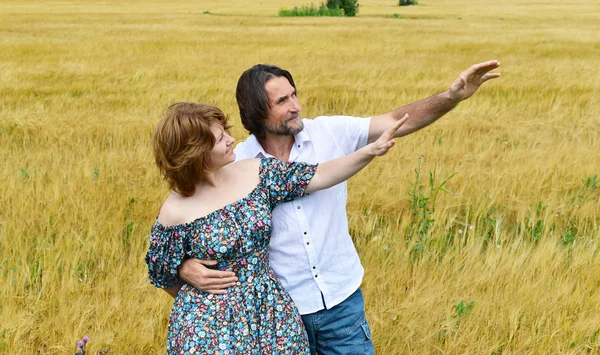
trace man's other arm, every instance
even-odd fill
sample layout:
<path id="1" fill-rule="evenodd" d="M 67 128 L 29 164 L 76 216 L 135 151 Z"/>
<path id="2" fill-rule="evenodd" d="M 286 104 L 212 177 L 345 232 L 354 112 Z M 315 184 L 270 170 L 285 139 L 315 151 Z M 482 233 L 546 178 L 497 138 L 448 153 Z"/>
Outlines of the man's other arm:
<path id="1" fill-rule="evenodd" d="M 452 109 L 462 101 L 467 99 L 473 95 L 485 81 L 499 77 L 501 73 L 490 73 L 490 71 L 499 67 L 501 63 L 496 60 L 492 60 L 486 62 L 475 64 L 460 74 L 458 78 L 452 83 L 449 89 L 441 93 L 398 108 L 395 110 L 385 114 L 372 117 L 369 129 L 369 143 L 373 142 L 382 135 L 384 131 L 393 125 L 393 123 L 402 118 L 405 114 L 409 114 L 410 117 L 406 123 L 396 132 L 395 137 L 401 137 L 414 132 L 434 122 Z"/>

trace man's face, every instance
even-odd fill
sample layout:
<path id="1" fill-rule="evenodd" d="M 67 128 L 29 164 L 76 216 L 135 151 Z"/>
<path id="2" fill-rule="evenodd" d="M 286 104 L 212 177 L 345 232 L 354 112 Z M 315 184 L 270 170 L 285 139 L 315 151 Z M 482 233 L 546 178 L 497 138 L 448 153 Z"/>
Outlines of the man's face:
<path id="1" fill-rule="evenodd" d="M 301 107 L 298 102 L 295 89 L 285 77 L 276 77 L 269 80 L 265 83 L 265 89 L 268 96 L 270 106 L 269 113 L 264 125 L 265 130 L 271 134 L 278 135 L 292 136 L 303 130 L 303 123 L 300 117 Z"/>

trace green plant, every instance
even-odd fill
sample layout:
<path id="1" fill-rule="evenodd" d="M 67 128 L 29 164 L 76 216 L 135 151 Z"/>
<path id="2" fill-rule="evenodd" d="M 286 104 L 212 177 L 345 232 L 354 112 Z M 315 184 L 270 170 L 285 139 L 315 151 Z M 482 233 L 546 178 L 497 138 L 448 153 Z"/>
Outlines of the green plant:
<path id="1" fill-rule="evenodd" d="M 399 0 L 398 6 L 405 6 L 418 5 L 418 1 L 416 0 Z"/>
<path id="2" fill-rule="evenodd" d="M 426 192 L 421 173 L 421 165 L 424 157 L 418 159 L 418 167 L 414 170 L 415 174 L 415 180 L 410 183 L 409 198 L 409 202 L 411 209 L 411 213 L 413 217 L 410 228 L 410 237 L 418 236 L 420 240 L 423 240 L 430 230 L 435 220 L 432 217 L 435 210 L 435 205 L 438 194 L 441 191 L 449 193 L 444 186 L 456 173 L 451 174 L 448 178 L 436 186 L 436 172 L 434 171 L 429 173 L 429 182 L 428 189 Z"/>
<path id="3" fill-rule="evenodd" d="M 484 238 L 484 244 L 490 242 L 493 238 L 502 224 L 504 219 L 504 215 L 498 213 L 504 208 L 490 207 L 486 212 L 485 216 L 481 220 L 479 224 Z"/>
<path id="4" fill-rule="evenodd" d="M 454 334 L 458 329 L 460 325 L 461 320 L 469 315 L 472 311 L 475 303 L 473 300 L 468 303 L 462 300 L 461 300 L 455 304 L 454 309 L 455 313 L 451 316 L 452 326 L 444 326 L 437 334 L 438 342 L 445 343 L 448 336 Z"/>
<path id="5" fill-rule="evenodd" d="M 326 4 L 325 4 L 327 8 L 332 9 L 341 9 L 346 17 L 347 16 L 352 17 L 356 15 L 360 6 L 357 0 L 327 0 Z"/>
<path id="6" fill-rule="evenodd" d="M 7 343 L 5 342 L 6 338 L 6 331 L 3 331 L 2 336 L 0 342 L 0 351 L 4 352 L 5 351 L 7 347 Z"/>
<path id="7" fill-rule="evenodd" d="M 548 206 L 544 206 L 541 200 L 537 205 L 535 215 L 526 217 L 525 228 L 532 241 L 535 243 L 537 243 L 545 230 L 545 219 L 542 214 L 546 210 Z"/>
<path id="8" fill-rule="evenodd" d="M 21 173 L 23 178 L 23 180 L 29 180 L 30 176 L 30 172 L 28 170 L 21 168 L 20 169 Z"/>
<path id="9" fill-rule="evenodd" d="M 279 16 L 285 17 L 288 16 L 346 16 L 351 17 L 355 16 L 358 12 L 359 5 L 358 0 L 328 0 L 325 2 L 320 4 L 318 7 L 313 4 L 309 5 L 303 5 L 300 7 L 296 7 L 289 9 L 285 7 L 279 9 Z"/>
<path id="10" fill-rule="evenodd" d="M 444 186 L 455 174 L 455 173 L 436 186 L 436 172 L 434 171 L 429 173 L 429 184 L 427 188 L 425 187 L 421 173 L 421 165 L 424 157 L 420 157 L 418 161 L 418 165 L 415 170 L 415 180 L 410 183 L 409 196 L 409 201 L 412 217 L 409 233 L 409 240 L 416 238 L 416 242 L 409 253 L 413 262 L 420 259 L 424 253 L 428 242 L 427 238 L 434 223 L 433 215 L 438 194 L 441 191 L 449 193 Z M 445 239 L 444 243 L 449 241 Z M 454 238 L 451 234 L 450 238 Z"/>
<path id="11" fill-rule="evenodd" d="M 71 91 L 71 96 L 75 98 L 77 98 L 82 97 L 84 93 L 83 90 L 79 89 L 75 89 Z"/>
<path id="12" fill-rule="evenodd" d="M 576 225 L 572 222 L 571 222 L 569 230 L 565 231 L 561 240 L 564 246 L 572 245 L 575 243 L 578 237 L 577 229 Z"/>
<path id="13" fill-rule="evenodd" d="M 292 17 L 315 16 L 344 16 L 344 12 L 340 9 L 330 9 L 325 6 L 325 4 L 322 4 L 318 7 L 312 4 L 310 5 L 304 5 L 290 9 L 284 7 L 279 9 L 279 16 L 284 17 Z"/>
<path id="14" fill-rule="evenodd" d="M 124 245 L 129 245 L 135 227 L 135 223 L 131 219 L 131 214 L 133 210 L 134 205 L 137 201 L 137 198 L 130 198 L 127 204 L 127 206 L 124 212 L 124 223 L 122 241 Z"/>
<path id="15" fill-rule="evenodd" d="M 581 189 L 572 199 L 573 202 L 582 201 L 591 201 L 597 199 L 597 194 L 600 190 L 600 186 L 598 180 L 598 175 L 594 175 L 586 178 L 583 181 L 583 185 Z"/>
<path id="16" fill-rule="evenodd" d="M 472 311 L 474 305 L 474 301 L 473 300 L 468 303 L 465 302 L 461 300 L 456 304 L 454 308 L 456 313 L 451 317 L 452 319 L 453 320 L 457 322 L 461 319 L 469 315 Z"/>

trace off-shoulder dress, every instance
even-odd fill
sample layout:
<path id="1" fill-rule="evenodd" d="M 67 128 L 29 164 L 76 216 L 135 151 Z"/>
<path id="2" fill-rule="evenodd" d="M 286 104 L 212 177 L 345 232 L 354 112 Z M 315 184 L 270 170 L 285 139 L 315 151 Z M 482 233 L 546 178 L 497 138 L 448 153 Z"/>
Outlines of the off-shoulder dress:
<path id="1" fill-rule="evenodd" d="M 271 231 L 271 212 L 277 205 L 303 196 L 304 190 L 316 171 L 316 165 L 262 158 L 260 162 L 259 172 L 260 182 L 246 197 L 188 223 L 164 227 L 157 220 L 151 230 L 150 245 L 146 258 L 151 283 L 157 287 L 169 288 L 180 282 L 176 271 L 183 260 L 193 258 L 218 260 L 217 269 L 234 271 L 240 281 L 224 295 L 215 295 L 198 290 L 185 283 L 176 297 L 171 311 L 167 344 L 167 354 L 309 354 L 308 342 L 301 318 L 292 300 L 280 283 L 269 266 L 268 253 Z"/>

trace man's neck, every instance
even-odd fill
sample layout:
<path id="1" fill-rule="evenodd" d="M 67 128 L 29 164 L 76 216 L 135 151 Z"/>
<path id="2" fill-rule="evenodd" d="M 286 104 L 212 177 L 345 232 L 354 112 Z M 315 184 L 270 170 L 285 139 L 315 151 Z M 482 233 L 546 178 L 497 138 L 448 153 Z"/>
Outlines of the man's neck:
<path id="1" fill-rule="evenodd" d="M 274 135 L 267 133 L 266 137 L 259 141 L 265 152 L 271 155 L 284 162 L 287 162 L 289 159 L 291 151 L 295 141 L 294 136 L 288 136 Z"/>

